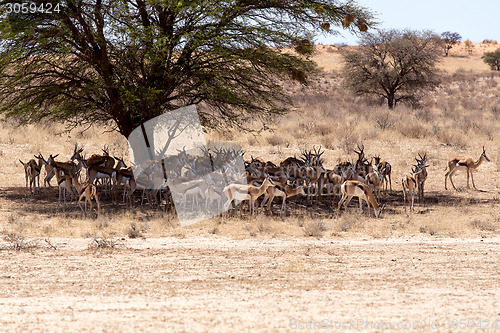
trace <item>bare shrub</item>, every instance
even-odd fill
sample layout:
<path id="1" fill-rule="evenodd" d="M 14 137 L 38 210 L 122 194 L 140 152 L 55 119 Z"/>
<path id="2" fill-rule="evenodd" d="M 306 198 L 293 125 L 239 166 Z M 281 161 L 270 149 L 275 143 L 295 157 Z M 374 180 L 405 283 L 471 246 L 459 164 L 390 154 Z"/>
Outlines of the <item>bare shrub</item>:
<path id="1" fill-rule="evenodd" d="M 120 246 L 124 246 L 124 244 L 118 239 L 109 238 L 105 237 L 94 237 L 88 245 L 88 249 L 90 250 L 105 249 L 114 249 Z"/>
<path id="2" fill-rule="evenodd" d="M 349 214 L 344 214 L 341 218 L 340 222 L 338 226 L 338 227 L 340 231 L 346 232 L 354 228 L 359 224 L 359 220 L 356 216 Z"/>
<path id="3" fill-rule="evenodd" d="M 141 231 L 137 226 L 135 223 L 131 223 L 130 227 L 127 230 L 127 236 L 132 239 L 137 238 L 144 238 L 144 237 Z"/>
<path id="4" fill-rule="evenodd" d="M 445 145 L 455 146 L 459 148 L 464 148 L 467 146 L 467 142 L 465 137 L 459 133 L 458 133 L 453 129 L 444 129 L 440 127 L 436 126 L 432 129 L 434 133 L 440 142 L 447 144 Z"/>
<path id="5" fill-rule="evenodd" d="M 415 114 L 416 119 L 417 119 L 426 123 L 430 123 L 434 121 L 436 116 L 429 108 L 423 108 L 425 109 L 418 110 Z"/>
<path id="6" fill-rule="evenodd" d="M 399 130 L 402 135 L 409 138 L 419 139 L 428 137 L 431 133 L 426 127 L 421 124 L 417 123 L 412 123 L 408 124 L 402 124 L 399 126 Z"/>
<path id="7" fill-rule="evenodd" d="M 336 147 L 336 139 L 335 135 L 331 134 L 328 135 L 324 136 L 322 136 L 320 140 L 321 144 L 321 145 L 327 149 L 335 149 Z"/>
<path id="8" fill-rule="evenodd" d="M 321 220 L 315 220 L 317 221 L 309 222 L 304 228 L 304 232 L 306 236 L 313 237 L 322 238 L 323 234 L 327 229 L 323 221 Z"/>
<path id="9" fill-rule="evenodd" d="M 396 122 L 394 118 L 390 113 L 386 112 L 382 113 L 375 113 L 372 117 L 373 120 L 381 130 L 385 130 L 393 128 Z"/>
<path id="10" fill-rule="evenodd" d="M 258 142 L 256 138 L 254 138 L 256 137 L 252 135 L 247 138 L 248 143 L 250 146 L 254 146 L 258 145 Z"/>
<path id="11" fill-rule="evenodd" d="M 322 136 L 326 135 L 332 132 L 333 130 L 332 125 L 329 123 L 325 121 L 320 123 L 319 123 L 314 126 L 314 133 L 319 135 Z"/>
<path id="12" fill-rule="evenodd" d="M 435 226 L 424 225 L 419 227 L 421 228 L 419 229 L 421 233 L 426 233 L 430 235 L 434 235 L 438 233 L 439 229 Z"/>
<path id="13" fill-rule="evenodd" d="M 274 146 L 283 145 L 284 141 L 281 136 L 280 136 L 276 134 L 271 134 L 273 135 L 268 136 L 266 140 L 269 145 Z"/>
<path id="14" fill-rule="evenodd" d="M 108 228 L 110 223 L 110 219 L 108 217 L 100 216 L 94 223 L 96 228 L 100 230 L 107 228 Z"/>
<path id="15" fill-rule="evenodd" d="M 484 221 L 476 219 L 476 220 L 473 221 L 469 223 L 470 226 L 483 231 L 491 231 L 493 232 L 497 230 L 497 226 L 494 224 L 488 221 Z"/>
<path id="16" fill-rule="evenodd" d="M 20 233 L 7 233 L 2 238 L 8 245 L 1 249 L 13 250 L 18 251 L 27 250 L 39 247 L 39 239 L 28 239 Z"/>
<path id="17" fill-rule="evenodd" d="M 360 140 L 358 135 L 352 131 L 347 131 L 341 136 L 339 146 L 340 150 L 341 149 L 347 154 L 351 153 L 356 147 L 357 144 L 359 144 Z"/>

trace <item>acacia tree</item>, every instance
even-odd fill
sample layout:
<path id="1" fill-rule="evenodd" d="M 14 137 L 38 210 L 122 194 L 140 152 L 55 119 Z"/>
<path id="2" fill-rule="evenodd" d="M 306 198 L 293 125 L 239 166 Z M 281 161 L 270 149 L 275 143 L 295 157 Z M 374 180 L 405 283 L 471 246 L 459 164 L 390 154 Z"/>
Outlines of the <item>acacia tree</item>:
<path id="1" fill-rule="evenodd" d="M 493 52 L 488 52 L 484 53 L 484 56 L 483 61 L 489 65 L 492 70 L 495 70 L 500 71 L 500 49 L 498 49 Z"/>
<path id="2" fill-rule="evenodd" d="M 390 110 L 401 100 L 416 100 L 419 93 L 428 88 L 435 86 L 438 82 L 438 75 L 435 66 L 438 59 L 439 47 L 439 37 L 430 32 L 390 30 L 386 31 L 381 31 L 364 35 L 361 39 L 359 48 L 353 51 L 344 52 L 344 66 L 343 70 L 344 78 L 344 83 L 348 89 L 359 95 L 373 95 L 380 96 L 386 99 Z"/>
<path id="3" fill-rule="evenodd" d="M 286 111 L 289 99 L 278 81 L 286 75 L 305 83 L 307 74 L 315 70 L 315 64 L 300 54 L 310 52 L 311 41 L 317 32 L 336 33 L 335 28 L 342 26 L 353 31 L 364 31 L 373 24 L 370 12 L 351 1 L 306 0 L 204 0 L 200 1 L 180 0 L 68 0 L 60 2 L 61 12 L 43 13 L 6 13 L 7 4 L 19 1 L 0 0 L 0 65 L 0 112 L 23 123 L 37 122 L 43 119 L 68 122 L 72 125 L 112 122 L 121 134 L 127 137 L 136 126 L 163 113 L 190 104 L 202 105 L 200 117 L 204 125 L 215 127 L 225 124 L 238 125 L 250 117 L 263 119 Z M 39 5 L 48 1 L 30 0 Z M 290 46 L 300 53 L 289 52 Z M 54 6 L 60 1 L 51 0 Z"/>
<path id="4" fill-rule="evenodd" d="M 462 38 L 461 35 L 455 32 L 446 31 L 441 34 L 442 44 L 443 48 L 445 52 L 445 56 L 448 56 L 449 52 L 449 51 L 455 44 L 459 43 Z"/>

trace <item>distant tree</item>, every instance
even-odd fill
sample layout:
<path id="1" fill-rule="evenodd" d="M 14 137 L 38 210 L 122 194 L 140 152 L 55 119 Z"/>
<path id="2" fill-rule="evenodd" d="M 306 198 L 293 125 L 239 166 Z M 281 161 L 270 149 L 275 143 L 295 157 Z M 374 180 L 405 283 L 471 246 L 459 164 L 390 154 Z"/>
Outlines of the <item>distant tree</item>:
<path id="1" fill-rule="evenodd" d="M 318 33 L 335 34 L 342 27 L 352 32 L 365 31 L 373 24 L 371 12 L 352 1 L 326 0 L 265 0 L 259 1 L 237 0 L 129 0 L 117 1 L 87 0 L 80 1 L 28 0 L 28 11 L 15 10 L 20 0 L 0 0 L 0 113 L 24 123 L 38 122 L 42 119 L 64 122 L 71 125 L 113 124 L 115 129 L 125 136 L 142 123 L 159 115 L 190 104 L 199 104 L 201 122 L 208 127 L 241 126 L 245 119 L 260 119 L 264 125 L 268 118 L 287 111 L 290 99 L 280 82 L 283 77 L 290 77 L 304 83 L 308 74 L 316 70 L 316 65 L 306 57 L 314 48 L 313 39 Z M 54 9 L 49 13 L 31 9 L 48 8 L 49 3 Z"/>
<path id="2" fill-rule="evenodd" d="M 484 53 L 484 56 L 483 61 L 489 65 L 492 70 L 495 70 L 500 71 L 500 49 L 495 50 L 497 51 Z"/>
<path id="3" fill-rule="evenodd" d="M 446 31 L 441 34 L 441 37 L 443 44 L 442 43 L 445 52 L 445 56 L 448 56 L 449 52 L 449 51 L 455 44 L 459 43 L 462 38 L 461 35 L 455 32 Z"/>
<path id="4" fill-rule="evenodd" d="M 428 31 L 392 30 L 384 31 L 382 30 L 376 33 L 370 33 L 363 36 L 358 49 L 344 53 L 344 67 L 343 72 L 347 88 L 358 95 L 377 95 L 386 99 L 390 110 L 401 100 L 416 100 L 419 93 L 426 89 L 434 87 L 438 82 L 438 75 L 435 65 L 438 60 L 440 49 L 440 37 Z"/>

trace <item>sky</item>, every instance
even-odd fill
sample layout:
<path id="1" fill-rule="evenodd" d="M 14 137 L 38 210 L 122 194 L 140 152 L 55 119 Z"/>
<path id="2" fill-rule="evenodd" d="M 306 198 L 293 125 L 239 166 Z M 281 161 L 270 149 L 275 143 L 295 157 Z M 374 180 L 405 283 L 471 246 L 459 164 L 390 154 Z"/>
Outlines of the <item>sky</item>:
<path id="1" fill-rule="evenodd" d="M 458 32 L 464 41 L 468 39 L 474 42 L 481 42 L 485 39 L 497 40 L 500 44 L 500 0 L 411 0 L 355 0 L 360 5 L 376 12 L 376 20 L 380 23 L 376 28 L 389 29 L 402 29 L 407 28 L 417 30 L 432 30 L 439 34 L 445 31 Z M 356 45 L 359 38 L 345 30 L 339 36 L 318 36 L 317 42 L 325 44 L 336 44 L 343 43 L 351 45 Z"/>

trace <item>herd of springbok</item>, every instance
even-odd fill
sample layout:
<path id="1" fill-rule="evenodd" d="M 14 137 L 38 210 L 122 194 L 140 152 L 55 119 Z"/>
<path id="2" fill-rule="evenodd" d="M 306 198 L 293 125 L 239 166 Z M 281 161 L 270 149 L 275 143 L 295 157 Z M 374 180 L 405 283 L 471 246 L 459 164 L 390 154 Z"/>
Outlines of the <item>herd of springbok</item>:
<path id="1" fill-rule="evenodd" d="M 75 145 L 71 159 L 66 162 L 55 161 L 58 155 L 50 154 L 47 160 L 40 154 L 26 163 L 20 161 L 24 167 L 26 186 L 32 194 L 40 190 L 40 177 L 42 168 L 45 167 L 44 187 L 51 186 L 50 180 L 55 176 L 59 190 L 58 209 L 62 199 L 65 208 L 68 193 L 72 202 L 74 194 L 78 199 L 78 205 L 86 216 L 88 201 L 92 212 L 92 198 L 96 201 L 98 215 L 101 208 L 99 195 L 111 196 L 111 202 L 118 205 L 117 192 L 123 185 L 123 202 L 132 205 L 133 193 L 138 189 L 142 189 L 141 206 L 146 196 L 150 205 L 155 205 L 173 208 L 172 194 L 183 196 L 185 206 L 188 196 L 192 198 L 193 205 L 205 201 L 207 205 L 215 200 L 224 211 L 230 211 L 232 202 L 249 201 L 249 215 L 255 214 L 258 198 L 263 196 L 260 207 L 266 206 L 267 212 L 272 213 L 271 206 L 275 197 L 281 197 L 280 215 L 286 215 L 286 199 L 300 194 L 312 203 L 314 198 L 319 202 L 324 198 L 332 197 L 332 208 L 337 200 L 337 218 L 342 206 L 346 209 L 352 198 L 357 196 L 361 211 L 363 201 L 373 208 L 375 217 L 379 217 L 385 205 L 379 204 L 383 191 L 392 191 L 392 165 L 378 156 L 368 159 L 362 146 L 353 151 L 358 155 L 357 161 L 347 161 L 339 163 L 331 170 L 324 167 L 321 148 L 302 152 L 300 157 L 289 157 L 277 164 L 253 158 L 245 162 L 245 174 L 240 174 L 246 182 L 232 183 L 221 189 L 213 186 L 221 181 L 227 170 L 214 168 L 214 159 L 218 161 L 215 165 L 223 165 L 225 161 L 243 156 L 243 151 L 213 151 L 205 150 L 205 156 L 190 156 L 184 151 L 166 161 L 162 160 L 161 165 L 150 164 L 159 170 L 163 167 L 164 187 L 159 189 L 149 189 L 144 180 L 134 178 L 134 171 L 141 166 L 127 167 L 123 159 L 109 155 L 109 151 L 105 146 L 102 154 L 93 154 L 89 159 L 82 155 L 83 149 Z M 402 179 L 404 209 L 411 199 L 410 211 L 414 210 L 415 194 L 421 203 L 424 199 L 424 185 L 428 175 L 427 155 L 419 155 L 409 172 Z M 472 172 L 485 161 L 489 161 L 484 148 L 480 156 L 476 161 L 469 157 L 456 156 L 449 159 L 445 176 L 445 190 L 448 176 L 454 189 L 456 189 L 452 177 L 459 169 L 467 172 L 467 187 L 469 187 L 469 174 L 476 189 Z M 171 170 L 175 170 L 175 179 L 167 184 L 167 175 L 164 168 L 168 162 Z M 201 159 L 206 159 L 213 170 L 205 170 Z M 85 198 L 85 208 L 80 205 Z M 240 203 L 240 216 L 243 207 Z M 83 169 L 85 176 L 81 176 Z"/>

